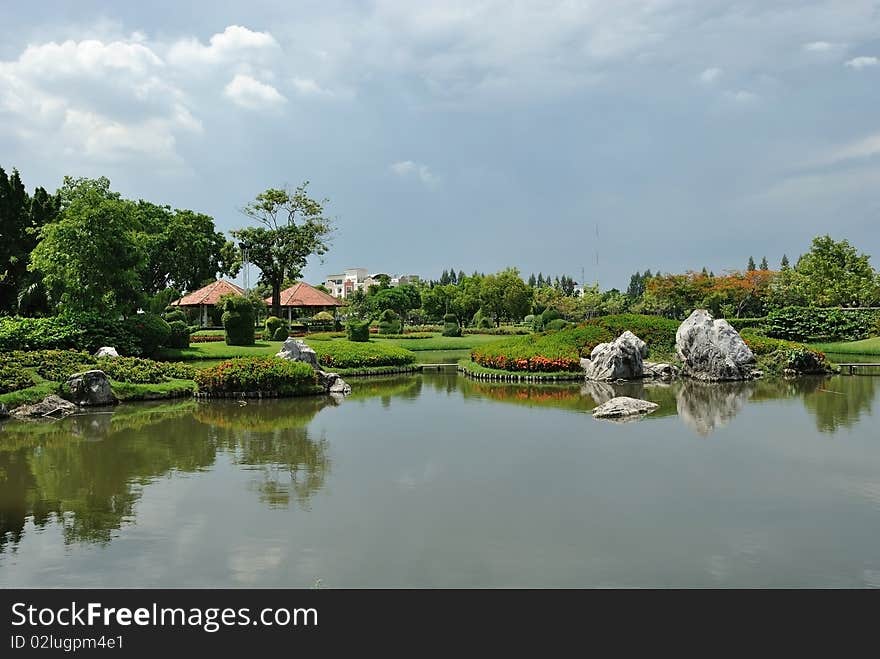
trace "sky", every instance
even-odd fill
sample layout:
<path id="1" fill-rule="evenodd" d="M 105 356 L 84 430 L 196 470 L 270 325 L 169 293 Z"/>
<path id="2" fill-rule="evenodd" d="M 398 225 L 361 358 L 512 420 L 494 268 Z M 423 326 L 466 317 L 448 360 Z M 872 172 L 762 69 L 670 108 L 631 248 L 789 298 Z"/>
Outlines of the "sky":
<path id="1" fill-rule="evenodd" d="M 744 268 L 749 255 L 777 266 L 783 254 L 796 258 L 819 233 L 847 239 L 880 262 L 880 1 L 581 0 L 577 2 L 486 0 L 439 2 L 234 1 L 121 3 L 92 1 L 23 3 L 0 0 L 0 167 L 18 168 L 27 187 L 56 188 L 64 175 L 107 176 L 122 195 L 209 213 L 223 231 L 248 224 L 240 209 L 263 189 L 308 182 L 311 196 L 323 199 L 337 229 L 328 255 L 310 260 L 304 279 L 317 283 L 346 267 L 438 278 L 443 269 L 490 272 L 514 265 L 523 273 L 567 274 L 605 288 L 625 288 L 633 271 Z"/>

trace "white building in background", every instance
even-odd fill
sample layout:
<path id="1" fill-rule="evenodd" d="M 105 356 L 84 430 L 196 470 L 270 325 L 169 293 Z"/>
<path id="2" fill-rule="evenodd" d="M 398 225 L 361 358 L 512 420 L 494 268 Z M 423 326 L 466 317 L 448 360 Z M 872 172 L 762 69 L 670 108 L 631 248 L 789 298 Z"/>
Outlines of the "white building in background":
<path id="1" fill-rule="evenodd" d="M 379 285 L 382 277 L 388 277 L 390 287 L 415 283 L 420 279 L 418 275 L 394 275 L 378 272 L 372 274 L 365 268 L 348 268 L 343 273 L 327 276 L 324 285 L 334 297 L 343 299 L 357 290 L 366 292 L 371 285 Z"/>

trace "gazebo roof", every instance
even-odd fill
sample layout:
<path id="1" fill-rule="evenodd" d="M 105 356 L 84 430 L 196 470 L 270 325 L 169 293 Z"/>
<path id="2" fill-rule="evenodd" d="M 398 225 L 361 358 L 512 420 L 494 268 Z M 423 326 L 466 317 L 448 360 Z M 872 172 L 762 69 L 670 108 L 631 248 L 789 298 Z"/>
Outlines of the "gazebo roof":
<path id="1" fill-rule="evenodd" d="M 316 307 L 343 306 L 343 303 L 336 298 L 319 290 L 305 282 L 299 282 L 293 286 L 282 291 L 280 297 L 281 307 Z M 266 298 L 265 302 L 270 305 L 272 304 L 272 297 Z"/>
<path id="2" fill-rule="evenodd" d="M 223 296 L 232 294 L 240 296 L 244 295 L 244 290 L 238 286 L 224 279 L 220 279 L 190 293 L 178 300 L 172 303 L 173 306 L 188 306 L 215 305 L 219 300 Z"/>

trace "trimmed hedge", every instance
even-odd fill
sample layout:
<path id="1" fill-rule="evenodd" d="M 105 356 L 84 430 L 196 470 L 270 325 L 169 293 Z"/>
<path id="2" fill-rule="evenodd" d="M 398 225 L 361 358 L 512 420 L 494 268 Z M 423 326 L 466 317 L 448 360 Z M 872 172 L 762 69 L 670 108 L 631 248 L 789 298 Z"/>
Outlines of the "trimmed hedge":
<path id="1" fill-rule="evenodd" d="M 130 317 L 123 321 L 123 325 L 137 340 L 140 355 L 149 356 L 155 355 L 159 348 L 167 344 L 172 334 L 171 325 L 158 315 L 150 313 L 142 313 Z"/>
<path id="2" fill-rule="evenodd" d="M 222 318 L 227 345 L 234 346 L 242 346 L 253 345 L 255 341 L 254 318 L 253 304 L 243 297 L 230 296 L 225 298 L 222 302 L 223 313 Z"/>
<path id="3" fill-rule="evenodd" d="M 0 317 L 0 352 L 19 350 L 74 349 L 92 352 L 103 346 L 113 346 L 123 355 L 142 355 L 145 341 L 136 334 L 138 327 L 134 322 L 106 318 L 100 314 L 84 313 L 41 318 Z"/>
<path id="4" fill-rule="evenodd" d="M 370 320 L 362 321 L 352 320 L 347 323 L 346 330 L 348 340 L 352 342 L 368 342 L 370 337 Z"/>
<path id="5" fill-rule="evenodd" d="M 476 334 L 487 335 L 510 336 L 528 335 L 532 333 L 532 330 L 528 327 L 503 326 L 499 327 L 494 327 L 484 328 L 480 327 L 474 328 L 464 328 L 463 334 Z"/>
<path id="6" fill-rule="evenodd" d="M 312 346 L 316 352 L 320 363 L 329 368 L 345 369 L 378 366 L 405 366 L 415 362 L 415 355 L 411 352 L 393 344 L 382 342 L 354 342 L 342 340 L 337 340 L 326 342 L 318 342 Z"/>
<path id="7" fill-rule="evenodd" d="M 28 372 L 5 363 L 0 366 L 0 394 L 3 394 L 28 388 L 35 384 L 33 377 Z"/>
<path id="8" fill-rule="evenodd" d="M 791 306 L 774 311 L 767 315 L 766 328 L 768 336 L 787 340 L 816 342 L 823 341 L 851 341 L 867 338 L 878 329 L 880 314 L 877 310 L 809 307 L 795 307 Z"/>
<path id="9" fill-rule="evenodd" d="M 531 336 L 515 337 L 487 344 L 471 351 L 471 360 L 484 367 L 508 371 L 541 372 L 575 372 L 581 369 L 579 358 L 589 355 L 593 348 L 600 343 L 612 341 L 614 337 L 606 328 L 596 326 L 587 325 L 574 328 Z"/>
<path id="10" fill-rule="evenodd" d="M 450 314 L 445 314 L 443 318 L 444 324 L 442 332 L 442 336 L 451 337 L 456 337 L 461 336 L 462 332 L 456 315 L 449 313 Z"/>
<path id="11" fill-rule="evenodd" d="M 731 326 L 739 332 L 745 329 L 754 329 L 763 328 L 767 320 L 766 316 L 759 318 L 725 318 Z"/>
<path id="12" fill-rule="evenodd" d="M 188 326 L 183 322 L 179 320 L 168 321 L 171 331 L 171 333 L 165 345 L 172 348 L 188 348 L 190 344 L 190 332 Z"/>
<path id="13" fill-rule="evenodd" d="M 315 372 L 307 363 L 290 361 L 273 357 L 264 358 L 241 358 L 229 360 L 197 372 L 194 378 L 200 392 L 206 393 L 245 392 L 249 393 L 258 392 L 279 395 L 294 395 L 311 392 L 315 385 Z"/>
<path id="14" fill-rule="evenodd" d="M 399 315 L 391 309 L 386 309 L 379 315 L 378 328 L 379 334 L 387 335 L 390 334 L 400 334 L 401 332 L 402 326 Z"/>
<path id="15" fill-rule="evenodd" d="M 675 336 L 680 323 L 678 321 L 661 317 L 635 314 L 619 314 L 598 317 L 587 321 L 586 325 L 593 325 L 605 328 L 613 335 L 612 340 L 628 329 L 645 342 L 653 350 L 668 353 L 675 351 Z"/>

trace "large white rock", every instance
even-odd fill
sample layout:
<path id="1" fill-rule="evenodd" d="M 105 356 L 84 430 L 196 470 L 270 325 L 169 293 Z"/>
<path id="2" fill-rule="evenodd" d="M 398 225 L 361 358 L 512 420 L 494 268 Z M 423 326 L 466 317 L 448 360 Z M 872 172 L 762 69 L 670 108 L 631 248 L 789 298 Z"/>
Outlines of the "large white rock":
<path id="1" fill-rule="evenodd" d="M 755 364 L 755 356 L 734 328 L 725 319 L 714 319 L 707 310 L 697 309 L 679 327 L 676 334 L 676 351 L 683 365 L 683 374 L 698 380 L 711 381 L 746 380 L 756 377 Z"/>
<path id="2" fill-rule="evenodd" d="M 611 399 L 595 408 L 593 412 L 593 418 L 603 418 L 616 419 L 633 417 L 650 413 L 657 409 L 659 405 L 649 401 L 622 396 Z"/>
<path id="3" fill-rule="evenodd" d="M 585 359 L 581 360 L 581 364 L 584 369 L 587 380 L 594 380 L 605 381 L 622 379 L 626 380 L 644 377 L 643 360 L 647 355 L 647 344 L 630 331 L 625 331 L 612 342 L 599 344 L 593 349 L 589 360 Z"/>
<path id="4" fill-rule="evenodd" d="M 302 341 L 292 337 L 286 340 L 281 349 L 276 355 L 277 357 L 293 361 L 298 361 L 310 364 L 314 369 L 318 370 L 318 363 L 317 356 L 314 350 Z"/>
<path id="5" fill-rule="evenodd" d="M 114 358 L 118 358 L 119 356 L 118 351 L 113 347 L 105 346 L 99 348 L 96 352 L 94 356 L 97 358 L 105 357 Z"/>
<path id="6" fill-rule="evenodd" d="M 109 380 L 105 373 L 100 370 L 91 370 L 70 376 L 64 385 L 64 390 L 74 404 L 81 406 L 97 406 L 112 405 L 118 403 L 118 399 L 113 394 Z"/>

